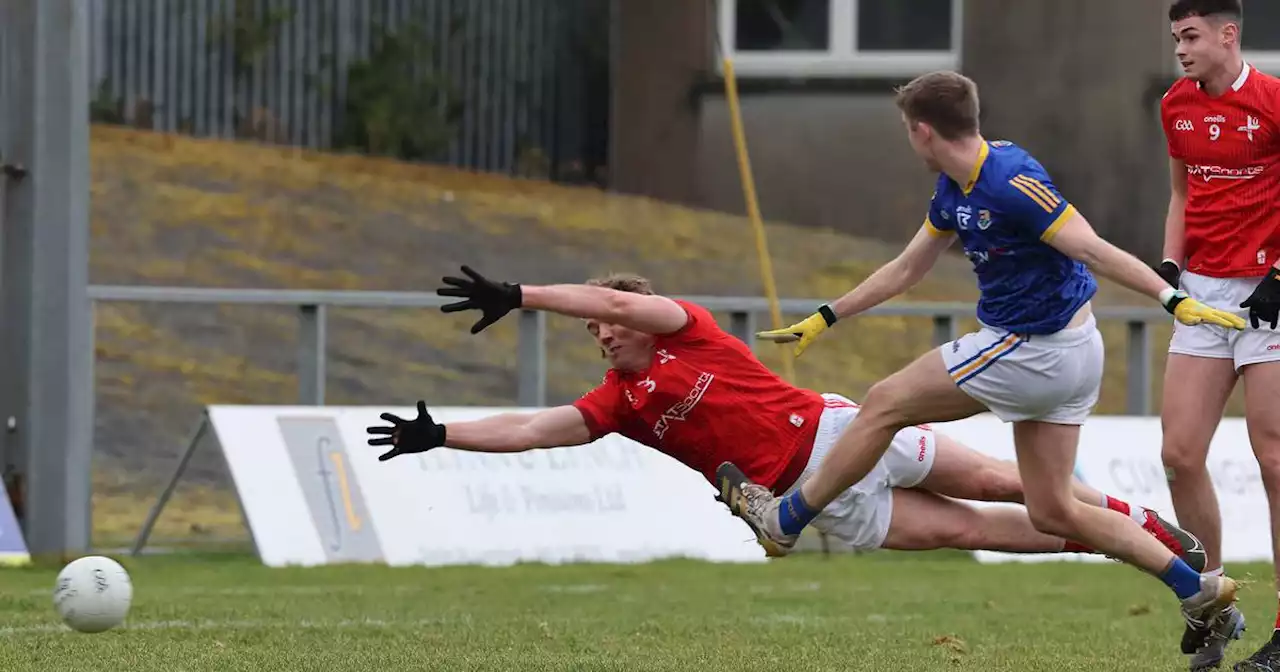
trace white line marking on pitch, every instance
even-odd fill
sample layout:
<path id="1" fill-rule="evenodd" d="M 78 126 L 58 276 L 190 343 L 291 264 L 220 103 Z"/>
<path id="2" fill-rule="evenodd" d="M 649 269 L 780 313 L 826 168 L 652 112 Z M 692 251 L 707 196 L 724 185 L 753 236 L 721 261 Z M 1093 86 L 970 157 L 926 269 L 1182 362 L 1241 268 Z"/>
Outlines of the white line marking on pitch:
<path id="1" fill-rule="evenodd" d="M 305 619 L 300 621 L 242 620 L 215 621 L 211 620 L 192 621 L 187 620 L 148 621 L 125 623 L 116 630 L 198 630 L 287 628 L 292 629 L 329 629 L 417 627 L 442 624 L 446 619 L 438 618 L 429 618 L 410 621 L 388 621 L 380 619 L 347 619 L 336 621 L 316 621 Z M 41 624 L 28 626 L 0 627 L 0 636 L 9 636 L 61 632 L 71 633 L 75 632 L 63 624 Z"/>

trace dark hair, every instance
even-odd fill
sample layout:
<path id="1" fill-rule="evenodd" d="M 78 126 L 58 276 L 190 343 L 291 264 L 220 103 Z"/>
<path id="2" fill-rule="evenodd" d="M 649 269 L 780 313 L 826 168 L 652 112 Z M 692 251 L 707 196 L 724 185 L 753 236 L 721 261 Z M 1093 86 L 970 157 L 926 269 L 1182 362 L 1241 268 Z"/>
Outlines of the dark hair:
<path id="1" fill-rule="evenodd" d="M 955 140 L 978 133 L 980 108 L 977 86 L 971 79 L 959 73 L 951 71 L 937 71 L 920 76 L 898 89 L 895 103 L 909 121 L 929 124 L 946 140 Z"/>
<path id="2" fill-rule="evenodd" d="M 1242 18 L 1243 12 L 1240 0 L 1178 0 L 1171 5 L 1169 12 L 1169 21 L 1175 22 L 1192 17 L 1217 18 L 1227 19 L 1239 22 Z"/>
<path id="3" fill-rule="evenodd" d="M 619 291 L 648 295 L 654 294 L 650 281 L 646 278 L 633 274 L 614 273 L 607 276 L 589 279 L 585 284 L 592 286 L 602 287 Z"/>

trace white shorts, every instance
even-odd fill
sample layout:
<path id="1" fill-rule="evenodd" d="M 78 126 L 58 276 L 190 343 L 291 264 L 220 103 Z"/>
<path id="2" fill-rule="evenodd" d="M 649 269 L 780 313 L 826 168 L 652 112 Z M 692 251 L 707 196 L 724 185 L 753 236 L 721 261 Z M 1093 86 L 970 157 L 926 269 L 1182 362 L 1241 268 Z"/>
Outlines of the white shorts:
<path id="1" fill-rule="evenodd" d="M 1094 317 L 1090 315 L 1085 324 L 1047 335 L 1021 335 L 986 327 L 941 346 L 943 360 L 953 380 L 962 390 L 981 403 L 1004 422 L 1035 421 L 1081 426 L 1098 402 L 1104 363 L 1104 345 Z"/>
<path id="2" fill-rule="evenodd" d="M 1237 371 L 1247 365 L 1280 360 L 1280 330 L 1272 330 L 1268 322 L 1255 329 L 1249 324 L 1243 331 L 1231 330 L 1215 325 L 1186 326 L 1174 320 L 1174 329 L 1169 348 L 1170 353 L 1210 358 L 1232 360 Z M 1252 293 L 1262 278 L 1215 278 L 1186 272 L 1182 274 L 1181 287 L 1194 298 L 1212 307 L 1237 314 L 1247 319 L 1248 310 L 1239 307 Z"/>
<path id="3" fill-rule="evenodd" d="M 886 453 L 864 479 L 842 493 L 810 523 L 818 530 L 838 540 L 854 550 L 867 551 L 880 548 L 888 533 L 892 515 L 892 488 L 914 488 L 930 473 L 936 453 L 934 432 L 926 427 L 911 427 L 897 432 Z M 844 430 L 860 411 L 857 404 L 837 394 L 823 394 L 828 404 L 820 419 L 811 455 L 802 474 L 784 495 L 793 492 L 816 473 L 828 453 Z"/>

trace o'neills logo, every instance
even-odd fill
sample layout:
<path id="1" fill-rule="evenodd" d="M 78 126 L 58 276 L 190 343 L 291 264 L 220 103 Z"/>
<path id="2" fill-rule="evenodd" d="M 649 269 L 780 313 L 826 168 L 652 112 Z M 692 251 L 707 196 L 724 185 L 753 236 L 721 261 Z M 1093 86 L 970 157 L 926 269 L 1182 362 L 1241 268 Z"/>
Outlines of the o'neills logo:
<path id="1" fill-rule="evenodd" d="M 1189 176 L 1201 177 L 1206 182 L 1216 179 L 1237 180 L 1247 180 L 1252 179 L 1264 173 L 1266 166 L 1252 166 L 1244 168 L 1228 168 L 1219 166 L 1193 165 L 1188 164 L 1187 169 Z"/>
<path id="2" fill-rule="evenodd" d="M 1204 119 L 1204 123 L 1225 123 L 1228 121 L 1224 115 L 1217 115 L 1215 116 L 1206 116 Z"/>

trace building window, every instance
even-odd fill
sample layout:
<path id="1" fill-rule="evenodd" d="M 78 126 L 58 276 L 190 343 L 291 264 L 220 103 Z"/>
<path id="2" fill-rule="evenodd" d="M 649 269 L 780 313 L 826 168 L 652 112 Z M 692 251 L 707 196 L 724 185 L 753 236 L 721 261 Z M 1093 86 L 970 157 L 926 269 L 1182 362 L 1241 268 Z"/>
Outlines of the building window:
<path id="1" fill-rule="evenodd" d="M 738 51 L 827 51 L 830 47 L 830 0 L 739 0 L 734 24 L 735 44 Z"/>
<path id="2" fill-rule="evenodd" d="M 864 51 L 927 51 L 946 52 L 951 50 L 953 0 L 859 0 L 857 10 L 857 48 Z M 919 21 L 918 17 L 930 17 Z"/>
<path id="3" fill-rule="evenodd" d="M 961 0 L 719 0 L 719 32 L 726 53 L 733 58 L 736 72 L 743 76 L 791 77 L 856 76 L 910 77 L 932 70 L 958 67 Z"/>

